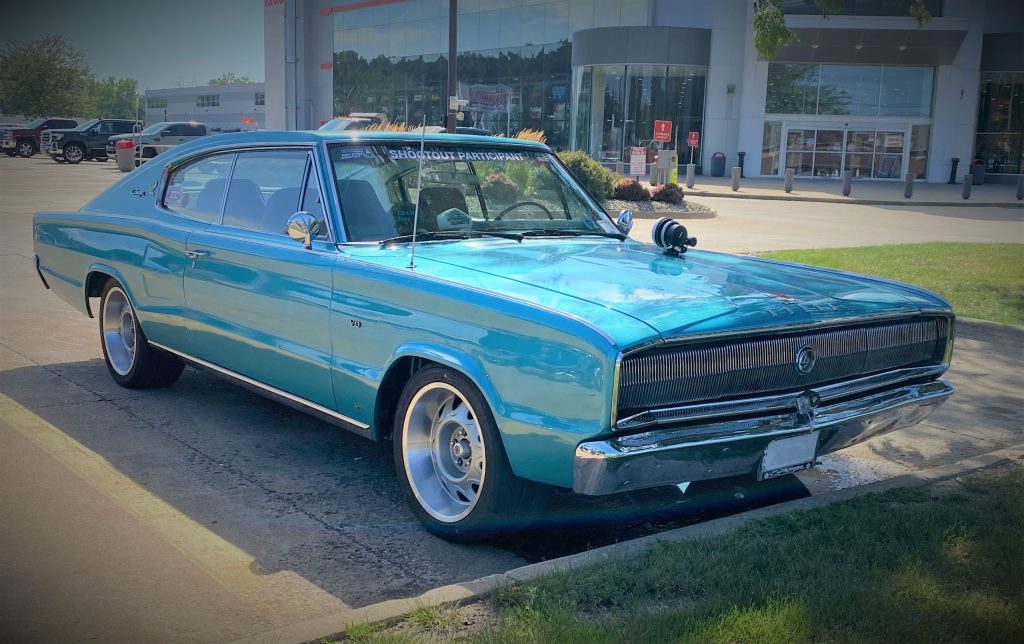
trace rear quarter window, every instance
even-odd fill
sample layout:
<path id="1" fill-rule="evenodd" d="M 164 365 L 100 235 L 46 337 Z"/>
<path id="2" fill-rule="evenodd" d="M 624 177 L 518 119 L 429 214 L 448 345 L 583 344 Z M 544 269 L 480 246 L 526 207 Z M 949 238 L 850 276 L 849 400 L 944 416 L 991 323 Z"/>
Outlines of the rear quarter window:
<path id="1" fill-rule="evenodd" d="M 162 205 L 167 209 L 185 216 L 212 223 L 220 221 L 222 208 L 228 180 L 235 154 L 223 154 L 204 158 L 175 169 L 170 174 Z"/>

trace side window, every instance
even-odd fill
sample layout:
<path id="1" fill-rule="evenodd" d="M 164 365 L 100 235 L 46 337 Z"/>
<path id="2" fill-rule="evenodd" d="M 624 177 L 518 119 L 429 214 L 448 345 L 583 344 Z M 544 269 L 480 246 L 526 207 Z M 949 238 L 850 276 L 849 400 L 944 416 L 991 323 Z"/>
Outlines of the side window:
<path id="1" fill-rule="evenodd" d="M 172 125 L 164 129 L 170 132 L 169 133 L 168 136 L 183 136 L 184 134 L 183 130 L 184 130 L 186 126 L 178 125 Z"/>
<path id="2" fill-rule="evenodd" d="M 120 134 L 131 133 L 134 127 L 134 123 L 128 122 L 118 122 L 114 124 L 114 129 L 115 133 Z"/>
<path id="3" fill-rule="evenodd" d="M 309 213 L 316 219 L 319 224 L 319 228 L 317 238 L 322 239 L 328 239 L 328 233 L 325 218 L 325 210 L 322 201 L 322 197 L 314 168 L 310 167 L 308 173 L 303 195 L 301 210 Z"/>
<path id="4" fill-rule="evenodd" d="M 177 169 L 171 173 L 164 198 L 164 206 L 172 211 L 207 222 L 215 222 L 220 220 L 220 213 L 234 154 L 224 154 L 205 158 Z"/>
<path id="5" fill-rule="evenodd" d="M 285 235 L 288 218 L 298 210 L 308 155 L 305 151 L 239 152 L 231 179 L 224 212 L 223 224 L 236 227 Z"/>
<path id="6" fill-rule="evenodd" d="M 185 136 L 192 136 L 199 137 L 204 136 L 207 134 L 205 126 L 201 125 L 191 125 L 186 127 Z"/>
<path id="7" fill-rule="evenodd" d="M 114 134 L 113 122 L 108 121 L 104 121 L 99 124 L 97 128 L 97 134 Z"/>

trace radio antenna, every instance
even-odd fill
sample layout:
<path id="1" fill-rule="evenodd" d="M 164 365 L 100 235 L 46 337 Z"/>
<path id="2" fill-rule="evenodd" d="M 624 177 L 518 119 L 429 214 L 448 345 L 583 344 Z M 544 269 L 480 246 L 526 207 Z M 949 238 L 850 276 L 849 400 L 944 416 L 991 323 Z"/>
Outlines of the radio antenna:
<path id="1" fill-rule="evenodd" d="M 425 122 L 426 118 L 424 114 L 421 126 L 421 142 L 417 173 L 417 200 L 414 209 L 414 215 L 412 239 L 410 253 L 410 258 L 409 269 L 415 269 L 415 258 L 416 240 L 418 225 L 418 218 L 421 190 L 422 192 L 421 178 L 425 145 Z"/>

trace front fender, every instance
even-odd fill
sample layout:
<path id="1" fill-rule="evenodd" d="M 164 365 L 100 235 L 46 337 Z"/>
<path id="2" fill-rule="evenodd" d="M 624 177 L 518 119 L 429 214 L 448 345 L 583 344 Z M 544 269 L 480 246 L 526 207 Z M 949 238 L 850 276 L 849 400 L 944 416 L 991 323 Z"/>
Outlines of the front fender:
<path id="1" fill-rule="evenodd" d="M 388 374 L 394 364 L 403 358 L 420 358 L 432 361 L 460 372 L 471 380 L 484 396 L 491 407 L 491 411 L 495 418 L 501 416 L 504 410 L 503 401 L 494 386 L 483 367 L 480 363 L 469 355 L 452 347 L 423 342 L 410 342 L 401 345 L 394 351 L 383 372 Z"/>

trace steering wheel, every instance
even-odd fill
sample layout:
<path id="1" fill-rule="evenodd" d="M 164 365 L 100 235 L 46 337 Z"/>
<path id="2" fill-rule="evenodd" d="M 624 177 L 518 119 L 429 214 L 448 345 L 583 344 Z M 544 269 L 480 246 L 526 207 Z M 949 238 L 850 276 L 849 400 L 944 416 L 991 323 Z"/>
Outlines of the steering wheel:
<path id="1" fill-rule="evenodd" d="M 548 215 L 549 220 L 553 220 L 553 216 L 550 210 L 541 203 L 534 201 L 521 201 L 509 206 L 500 212 L 494 219 L 494 221 L 500 221 L 504 215 L 511 211 L 520 207 L 530 205 L 539 207 Z"/>

